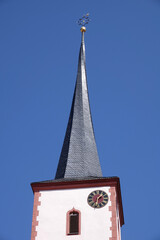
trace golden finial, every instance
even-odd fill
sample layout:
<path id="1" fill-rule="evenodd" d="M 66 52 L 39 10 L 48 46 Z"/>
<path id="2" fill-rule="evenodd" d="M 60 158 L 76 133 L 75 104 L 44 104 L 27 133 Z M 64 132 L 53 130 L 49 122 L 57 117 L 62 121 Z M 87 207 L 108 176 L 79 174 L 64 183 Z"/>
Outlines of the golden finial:
<path id="1" fill-rule="evenodd" d="M 86 27 L 84 26 L 82 26 L 80 30 L 82 31 L 80 32 L 86 32 Z"/>
<path id="2" fill-rule="evenodd" d="M 88 14 L 81 16 L 83 17 L 78 20 L 78 25 L 81 25 L 82 26 L 80 30 L 82 31 L 80 32 L 86 32 L 86 28 L 85 25 L 89 23 L 90 19 L 89 17 L 89 13 L 86 13 Z"/>

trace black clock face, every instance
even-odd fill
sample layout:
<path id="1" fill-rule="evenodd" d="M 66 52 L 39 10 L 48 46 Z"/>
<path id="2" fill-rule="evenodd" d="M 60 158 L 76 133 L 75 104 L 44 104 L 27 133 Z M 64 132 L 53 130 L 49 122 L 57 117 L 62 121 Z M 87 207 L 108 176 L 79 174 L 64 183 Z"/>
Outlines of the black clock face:
<path id="1" fill-rule="evenodd" d="M 101 190 L 96 190 L 92 192 L 89 195 L 87 200 L 89 205 L 94 208 L 101 208 L 105 206 L 108 202 L 108 197 L 107 193 Z"/>

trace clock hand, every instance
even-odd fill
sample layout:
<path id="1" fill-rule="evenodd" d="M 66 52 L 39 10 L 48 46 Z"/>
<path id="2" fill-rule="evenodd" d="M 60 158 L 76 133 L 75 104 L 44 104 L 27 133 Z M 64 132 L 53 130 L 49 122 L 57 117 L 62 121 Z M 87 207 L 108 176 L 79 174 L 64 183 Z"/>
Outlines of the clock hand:
<path id="1" fill-rule="evenodd" d="M 101 194 L 97 197 L 96 204 L 97 206 L 98 204 L 98 202 L 99 198 L 100 198 L 104 195 L 102 194 Z"/>
<path id="2" fill-rule="evenodd" d="M 104 195 L 102 194 L 100 194 L 97 199 L 99 200 L 99 198 L 100 198 Z"/>

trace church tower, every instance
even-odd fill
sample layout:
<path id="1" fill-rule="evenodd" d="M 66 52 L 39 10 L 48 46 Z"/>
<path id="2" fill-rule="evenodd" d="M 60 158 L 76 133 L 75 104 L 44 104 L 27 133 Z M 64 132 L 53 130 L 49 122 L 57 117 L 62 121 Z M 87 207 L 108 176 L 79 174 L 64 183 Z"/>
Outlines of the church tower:
<path id="1" fill-rule="evenodd" d="M 84 38 L 86 27 L 82 24 L 81 31 L 82 36 L 78 64 L 78 69 L 76 83 L 72 103 L 69 119 L 56 174 L 55 179 L 41 182 L 32 183 L 31 186 L 34 193 L 34 201 L 31 240 L 95 240 L 99 239 L 104 240 L 121 240 L 121 234 L 120 228 L 124 223 L 123 211 L 119 177 L 103 177 L 99 160 L 97 150 L 93 128 L 89 102 L 87 82 L 85 58 L 85 47 Z M 82 23 L 84 23 L 89 16 L 84 16 Z"/>

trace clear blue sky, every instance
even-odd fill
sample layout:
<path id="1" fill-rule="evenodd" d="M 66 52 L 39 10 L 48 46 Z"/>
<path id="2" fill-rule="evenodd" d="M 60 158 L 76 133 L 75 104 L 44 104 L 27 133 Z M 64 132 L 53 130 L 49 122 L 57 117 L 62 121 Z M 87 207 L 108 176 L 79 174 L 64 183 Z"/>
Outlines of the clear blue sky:
<path id="1" fill-rule="evenodd" d="M 79 1 L 27 0 L 0 0 L 0 143 L 0 240 L 29 240 L 31 232 L 33 197 L 30 183 L 54 178 L 68 120 L 76 77 L 79 47 L 80 47 L 80 31 L 75 21 L 85 13 L 89 12 L 92 21 L 88 26 L 85 34 L 88 82 L 91 108 L 99 156 L 104 176 L 120 176 L 121 183 L 125 223 L 122 229 L 122 240 L 160 240 L 160 179 L 160 88 L 160 0 L 83 0 Z"/>

